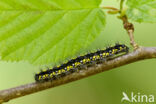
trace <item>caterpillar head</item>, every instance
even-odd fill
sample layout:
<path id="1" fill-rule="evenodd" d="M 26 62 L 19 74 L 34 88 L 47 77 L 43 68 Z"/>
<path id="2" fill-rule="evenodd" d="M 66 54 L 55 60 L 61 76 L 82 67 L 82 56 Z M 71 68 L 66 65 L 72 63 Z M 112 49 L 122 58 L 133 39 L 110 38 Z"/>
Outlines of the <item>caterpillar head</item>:
<path id="1" fill-rule="evenodd" d="M 124 44 L 116 44 L 114 48 L 118 50 L 118 52 L 124 52 L 128 53 L 129 52 L 129 48 Z"/>

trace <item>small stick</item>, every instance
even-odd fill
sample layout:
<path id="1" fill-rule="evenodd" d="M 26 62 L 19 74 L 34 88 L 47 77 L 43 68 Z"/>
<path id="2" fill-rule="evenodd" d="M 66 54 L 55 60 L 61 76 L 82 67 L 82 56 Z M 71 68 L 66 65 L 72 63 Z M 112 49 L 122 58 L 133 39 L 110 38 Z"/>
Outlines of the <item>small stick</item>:
<path id="1" fill-rule="evenodd" d="M 133 35 L 134 31 L 134 25 L 128 21 L 128 19 L 126 15 L 123 16 L 119 18 L 123 21 L 124 28 L 127 32 L 130 38 L 130 43 L 133 47 L 135 51 L 137 48 L 139 48 L 139 47 L 135 41 L 134 38 L 134 33 Z"/>

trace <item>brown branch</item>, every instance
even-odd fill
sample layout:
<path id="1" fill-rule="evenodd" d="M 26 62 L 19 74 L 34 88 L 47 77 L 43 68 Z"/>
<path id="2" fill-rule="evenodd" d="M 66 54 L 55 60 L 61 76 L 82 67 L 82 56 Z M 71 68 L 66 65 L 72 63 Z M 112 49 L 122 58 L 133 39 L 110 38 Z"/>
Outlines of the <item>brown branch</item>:
<path id="1" fill-rule="evenodd" d="M 16 98 L 30 94 L 43 90 L 50 88 L 51 88 L 68 83 L 73 81 L 78 80 L 85 77 L 92 75 L 108 70 L 124 65 L 137 61 L 145 59 L 156 58 L 156 47 L 146 48 L 143 47 L 139 48 L 133 52 L 130 53 L 106 62 L 101 64 L 99 64 L 95 66 L 89 67 L 89 68 L 85 70 L 81 70 L 80 72 L 74 73 L 58 80 L 52 81 L 54 82 L 37 83 L 33 83 L 17 87 L 1 91 L 0 92 L 0 103 L 6 102 L 12 99 Z"/>

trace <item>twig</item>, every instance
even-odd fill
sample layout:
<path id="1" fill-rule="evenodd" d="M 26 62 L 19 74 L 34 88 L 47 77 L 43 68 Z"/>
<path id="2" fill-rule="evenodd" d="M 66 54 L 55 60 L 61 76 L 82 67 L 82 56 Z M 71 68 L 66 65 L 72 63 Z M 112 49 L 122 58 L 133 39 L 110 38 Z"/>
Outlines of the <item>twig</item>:
<path id="1" fill-rule="evenodd" d="M 135 41 L 134 38 L 134 33 L 133 35 L 134 31 L 134 25 L 128 21 L 128 19 L 126 15 L 123 16 L 119 18 L 123 21 L 123 23 L 124 27 L 128 34 L 130 38 L 130 43 L 136 51 L 137 47 L 138 49 L 139 47 Z"/>
<path id="2" fill-rule="evenodd" d="M 63 78 L 58 80 L 52 81 L 54 82 L 37 83 L 32 83 L 25 85 L 9 89 L 1 91 L 0 92 L 0 103 L 6 102 L 12 99 L 13 99 L 30 94 L 43 90 L 50 88 L 52 88 L 67 83 L 84 78 L 85 77 L 92 75 L 108 70 L 110 70 L 117 67 L 131 63 L 137 61 L 145 59 L 156 58 L 156 47 L 149 47 L 143 48 L 145 47 L 141 47 L 139 48 L 133 52 L 130 53 L 106 62 L 102 64 L 99 64 L 96 66 L 89 67 L 87 70 L 81 70 L 80 72 L 76 73 L 74 73 Z"/>

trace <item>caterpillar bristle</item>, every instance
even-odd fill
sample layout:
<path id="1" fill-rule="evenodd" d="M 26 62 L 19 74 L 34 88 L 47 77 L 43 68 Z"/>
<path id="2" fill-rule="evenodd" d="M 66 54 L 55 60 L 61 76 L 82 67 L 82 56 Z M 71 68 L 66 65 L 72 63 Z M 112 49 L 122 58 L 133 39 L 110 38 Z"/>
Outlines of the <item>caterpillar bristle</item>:
<path id="1" fill-rule="evenodd" d="M 65 63 L 61 65 L 58 65 L 52 68 L 46 68 L 46 70 L 41 70 L 40 73 L 35 74 L 35 78 L 36 82 L 40 82 L 51 81 L 56 80 L 60 78 L 68 75 L 82 69 L 87 69 L 87 67 L 91 67 L 90 66 L 98 64 L 106 61 L 110 59 L 111 58 L 113 58 L 118 55 L 120 56 L 120 54 L 124 53 L 128 53 L 129 49 L 125 44 L 122 44 L 116 43 L 115 46 L 110 46 L 105 49 L 101 50 L 97 50 L 96 52 L 91 52 L 87 54 L 82 56 L 83 55 L 81 55 L 76 58 L 74 58 Z"/>

